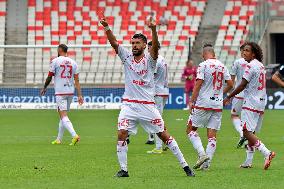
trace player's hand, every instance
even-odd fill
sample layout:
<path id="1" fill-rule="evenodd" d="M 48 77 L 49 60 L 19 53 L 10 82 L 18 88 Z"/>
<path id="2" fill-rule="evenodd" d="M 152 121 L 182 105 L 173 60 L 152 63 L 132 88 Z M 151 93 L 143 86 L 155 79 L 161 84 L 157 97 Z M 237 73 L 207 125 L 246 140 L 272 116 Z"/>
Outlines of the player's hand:
<path id="1" fill-rule="evenodd" d="M 82 105 L 84 102 L 84 100 L 82 96 L 78 96 L 78 101 L 79 105 Z"/>
<path id="2" fill-rule="evenodd" d="M 223 100 L 223 105 L 225 106 L 229 104 L 230 104 L 231 99 L 227 97 Z"/>
<path id="3" fill-rule="evenodd" d="M 44 88 L 40 91 L 40 95 L 43 96 L 44 96 L 47 90 L 48 89 Z"/>
<path id="4" fill-rule="evenodd" d="M 156 22 L 152 16 L 151 15 L 148 25 L 148 27 L 152 29 L 156 29 Z"/>
<path id="5" fill-rule="evenodd" d="M 108 23 L 105 16 L 104 16 L 103 12 L 100 12 L 99 15 L 100 23 L 105 27 L 109 26 L 108 25 Z"/>

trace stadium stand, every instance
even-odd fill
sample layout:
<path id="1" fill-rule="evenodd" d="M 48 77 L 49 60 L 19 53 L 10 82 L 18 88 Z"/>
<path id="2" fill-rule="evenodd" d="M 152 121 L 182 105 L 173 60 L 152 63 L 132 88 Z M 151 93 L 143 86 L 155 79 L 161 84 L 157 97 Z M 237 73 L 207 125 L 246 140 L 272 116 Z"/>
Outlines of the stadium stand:
<path id="1" fill-rule="evenodd" d="M 171 83 L 180 83 L 180 74 L 188 55 L 188 37 L 191 37 L 191 46 L 193 45 L 206 5 L 207 0 L 183 0 L 167 1 L 151 0 L 139 1 L 109 0 L 105 1 L 95 0 L 28 0 L 28 45 L 57 45 L 60 43 L 65 43 L 69 45 L 95 45 L 99 44 L 104 45 L 108 43 L 104 33 L 103 27 L 99 25 L 98 20 L 97 13 L 103 10 L 118 40 L 122 44 L 129 44 L 132 35 L 136 32 L 141 32 L 145 34 L 149 37 L 151 33 L 145 26 L 145 20 L 151 11 L 156 11 L 157 20 L 164 15 L 169 21 L 168 26 L 162 26 L 158 28 L 159 39 L 164 47 L 161 50 L 161 54 L 165 57 L 169 64 L 169 69 L 170 75 L 169 79 Z M 81 74 L 80 79 L 82 83 L 123 83 L 123 78 L 122 66 L 120 61 L 109 47 L 103 48 L 71 48 L 69 54 L 73 58 L 80 64 Z M 27 54 L 27 83 L 42 83 L 49 66 L 50 58 L 56 55 L 56 48 L 29 48 Z"/>
<path id="2" fill-rule="evenodd" d="M 4 45 L 5 41 L 5 25 L 6 9 L 6 0 L 0 0 L 0 45 Z M 4 55 L 4 48 L 0 48 L 0 83 L 2 83 L 3 71 Z"/>
<path id="3" fill-rule="evenodd" d="M 270 15 L 273 16 L 284 16 L 284 1 L 280 0 L 268 0 L 269 5 L 270 5 L 269 9 L 270 11 Z"/>
<path id="4" fill-rule="evenodd" d="M 216 54 L 218 58 L 228 66 L 232 64 L 236 57 L 239 53 L 239 48 L 241 43 L 246 39 L 248 32 L 249 28 L 251 24 L 258 0 L 228 0 L 225 10 L 221 25 L 218 32 L 217 38 L 215 44 Z"/>

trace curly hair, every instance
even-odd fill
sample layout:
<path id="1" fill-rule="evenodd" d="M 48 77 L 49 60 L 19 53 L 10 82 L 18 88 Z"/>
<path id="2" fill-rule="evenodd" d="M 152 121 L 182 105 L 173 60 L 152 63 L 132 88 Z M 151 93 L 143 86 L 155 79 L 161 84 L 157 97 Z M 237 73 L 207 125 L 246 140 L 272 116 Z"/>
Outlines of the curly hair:
<path id="1" fill-rule="evenodd" d="M 246 40 L 240 47 L 240 51 L 241 49 L 242 51 L 247 44 Z"/>
<path id="2" fill-rule="evenodd" d="M 245 44 L 250 46 L 252 51 L 255 55 L 255 57 L 258 61 L 262 62 L 263 58 L 263 53 L 261 48 L 257 43 L 253 42 L 248 42 Z"/>

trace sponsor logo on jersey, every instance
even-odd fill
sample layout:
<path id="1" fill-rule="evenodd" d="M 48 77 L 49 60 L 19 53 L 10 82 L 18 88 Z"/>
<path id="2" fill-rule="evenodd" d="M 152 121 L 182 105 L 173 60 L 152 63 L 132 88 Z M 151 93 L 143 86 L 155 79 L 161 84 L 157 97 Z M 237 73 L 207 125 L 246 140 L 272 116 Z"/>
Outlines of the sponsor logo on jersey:
<path id="1" fill-rule="evenodd" d="M 134 82 L 132 83 L 140 86 L 144 86 L 145 84 L 145 82 L 140 80 L 135 80 L 131 81 Z"/>

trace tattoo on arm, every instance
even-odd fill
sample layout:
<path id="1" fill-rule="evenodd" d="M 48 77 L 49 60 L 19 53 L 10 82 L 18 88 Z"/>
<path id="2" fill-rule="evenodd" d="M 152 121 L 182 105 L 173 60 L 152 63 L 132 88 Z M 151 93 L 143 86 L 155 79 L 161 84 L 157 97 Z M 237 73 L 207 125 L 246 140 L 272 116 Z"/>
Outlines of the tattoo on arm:
<path id="1" fill-rule="evenodd" d="M 44 86 L 45 90 L 47 88 L 50 83 L 52 79 L 51 75 L 50 77 L 49 75 L 46 79 Z"/>

